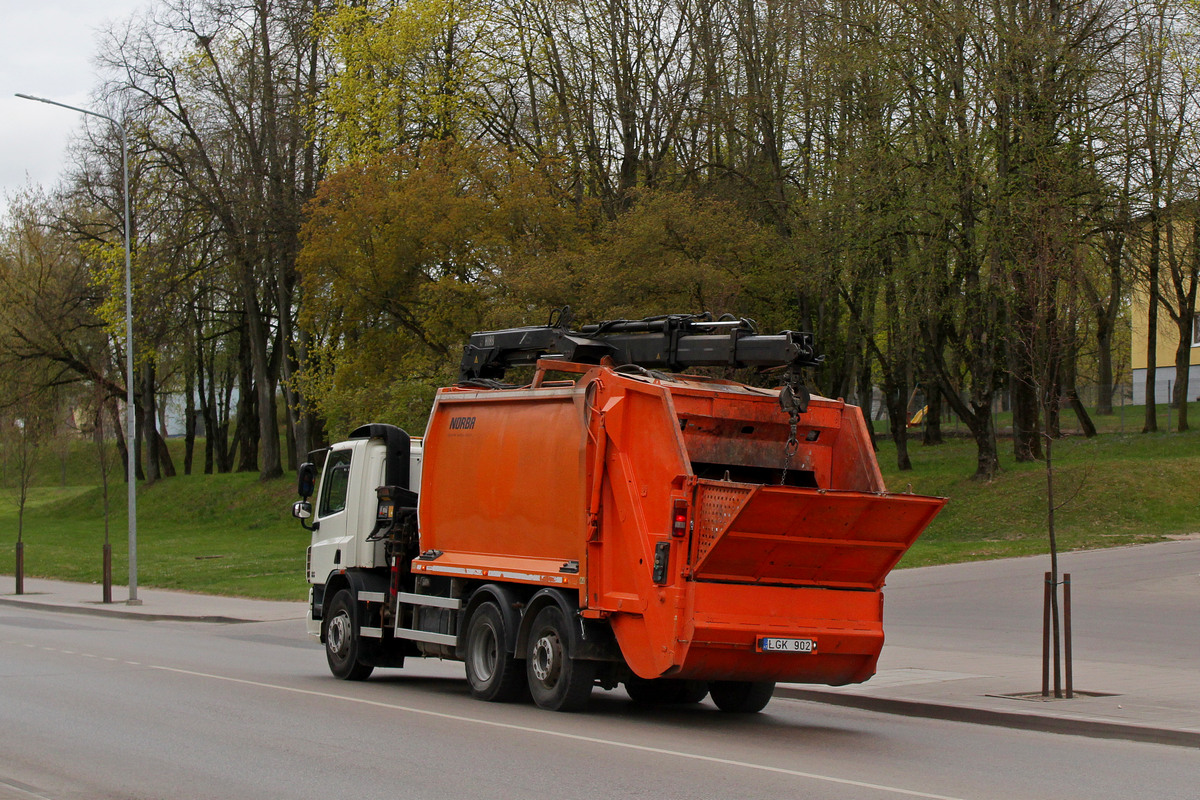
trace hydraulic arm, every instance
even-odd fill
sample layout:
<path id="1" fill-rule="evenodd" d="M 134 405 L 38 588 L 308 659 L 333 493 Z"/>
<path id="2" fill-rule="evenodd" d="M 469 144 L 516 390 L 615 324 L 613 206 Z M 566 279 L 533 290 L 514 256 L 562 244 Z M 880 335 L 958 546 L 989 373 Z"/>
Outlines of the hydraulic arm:
<path id="1" fill-rule="evenodd" d="M 571 317 L 569 308 L 563 310 L 547 325 L 474 333 L 465 347 L 458 381 L 502 380 L 509 368 L 534 364 L 540 359 L 558 359 L 575 363 L 598 364 L 607 357 L 617 366 L 634 365 L 648 369 L 660 368 L 677 371 L 700 366 L 769 368 L 782 367 L 794 375 L 803 367 L 817 366 L 823 358 L 815 353 L 812 334 L 787 330 L 774 335 L 760 335 L 753 321 L 729 317 L 714 320 L 710 314 L 657 316 L 638 320 L 615 320 L 581 326 L 577 332 L 569 329 Z"/>

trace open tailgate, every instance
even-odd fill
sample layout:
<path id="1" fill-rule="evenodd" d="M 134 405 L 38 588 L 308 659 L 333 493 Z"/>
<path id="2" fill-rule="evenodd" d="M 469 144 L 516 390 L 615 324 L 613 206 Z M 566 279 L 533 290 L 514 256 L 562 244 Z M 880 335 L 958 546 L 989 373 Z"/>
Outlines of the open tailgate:
<path id="1" fill-rule="evenodd" d="M 848 588 L 880 589 L 886 576 L 947 501 L 942 498 L 905 494 L 880 494 L 773 486 L 701 479 L 697 486 L 695 531 L 692 546 L 692 576 L 700 580 Z"/>

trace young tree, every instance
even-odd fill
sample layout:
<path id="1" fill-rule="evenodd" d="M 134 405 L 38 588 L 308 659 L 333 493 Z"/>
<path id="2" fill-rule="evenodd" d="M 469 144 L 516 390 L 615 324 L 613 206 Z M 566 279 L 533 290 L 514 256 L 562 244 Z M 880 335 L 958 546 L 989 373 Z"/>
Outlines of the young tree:
<path id="1" fill-rule="evenodd" d="M 46 389 L 48 378 L 34 364 L 7 371 L 0 383 L 0 448 L 5 472 L 15 497 L 18 513 L 17 520 L 15 594 L 24 594 L 24 514 L 35 477 L 44 442 L 54 431 L 56 406 L 52 392 Z"/>
<path id="2" fill-rule="evenodd" d="M 102 389 L 93 393 L 90 411 L 92 429 L 91 436 L 96 454 L 96 461 L 100 474 L 104 536 L 102 548 L 102 598 L 104 603 L 112 603 L 112 572 L 110 530 L 110 476 L 113 464 L 109 431 L 109 425 L 105 422 L 106 415 L 113 419 L 119 419 L 114 399 L 106 396 Z"/>

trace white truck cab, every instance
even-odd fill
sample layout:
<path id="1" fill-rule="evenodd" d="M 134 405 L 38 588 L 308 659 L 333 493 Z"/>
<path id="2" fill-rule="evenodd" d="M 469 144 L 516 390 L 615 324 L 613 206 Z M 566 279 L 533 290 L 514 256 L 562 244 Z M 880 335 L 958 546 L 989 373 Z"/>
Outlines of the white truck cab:
<path id="1" fill-rule="evenodd" d="M 306 631 L 315 636 L 321 636 L 321 620 L 314 617 L 314 593 L 326 585 L 331 577 L 348 569 L 370 569 L 385 566 L 384 541 L 368 539 L 377 522 L 373 512 L 377 503 L 376 489 L 387 484 L 387 463 L 388 448 L 384 440 L 377 438 L 353 438 L 333 445 L 326 453 L 318 490 L 312 508 L 311 540 L 306 559 L 306 576 L 310 586 Z M 408 488 L 415 492 L 420 483 L 422 452 L 420 439 L 412 439 L 409 446 Z"/>

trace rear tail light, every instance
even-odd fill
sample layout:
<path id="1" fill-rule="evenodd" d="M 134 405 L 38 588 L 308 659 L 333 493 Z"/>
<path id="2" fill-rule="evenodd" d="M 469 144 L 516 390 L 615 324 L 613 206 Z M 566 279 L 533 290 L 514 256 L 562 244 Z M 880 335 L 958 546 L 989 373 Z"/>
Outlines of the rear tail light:
<path id="1" fill-rule="evenodd" d="M 686 500 L 679 499 L 673 501 L 672 526 L 671 532 L 673 537 L 686 537 L 688 530 L 688 504 Z"/>

